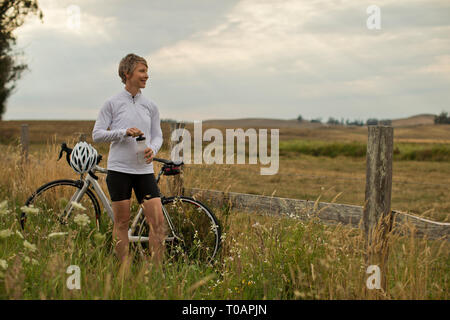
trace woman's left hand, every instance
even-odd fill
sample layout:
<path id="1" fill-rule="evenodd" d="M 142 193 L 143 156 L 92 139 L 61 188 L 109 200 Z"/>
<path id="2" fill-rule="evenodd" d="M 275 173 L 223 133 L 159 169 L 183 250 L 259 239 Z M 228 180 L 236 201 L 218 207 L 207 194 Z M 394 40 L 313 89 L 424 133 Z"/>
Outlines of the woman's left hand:
<path id="1" fill-rule="evenodd" d="M 154 153 L 152 149 L 150 148 L 146 148 L 144 151 L 145 155 L 144 156 L 146 159 L 146 163 L 148 164 L 152 162 L 154 155 Z"/>

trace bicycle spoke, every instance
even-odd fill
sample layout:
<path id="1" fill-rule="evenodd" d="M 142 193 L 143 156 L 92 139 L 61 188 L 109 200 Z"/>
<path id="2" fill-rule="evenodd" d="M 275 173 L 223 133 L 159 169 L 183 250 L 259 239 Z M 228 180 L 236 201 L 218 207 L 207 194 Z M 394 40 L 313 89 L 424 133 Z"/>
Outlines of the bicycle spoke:
<path id="1" fill-rule="evenodd" d="M 168 230 L 167 236 L 165 240 L 165 245 L 170 258 L 180 258 L 193 259 L 203 261 L 211 261 L 217 252 L 219 246 L 220 228 L 210 212 L 206 208 L 189 198 L 175 199 L 173 198 L 164 202 L 163 207 L 163 211 L 167 222 Z M 132 234 L 135 237 L 147 237 L 149 234 L 149 227 L 143 216 L 141 216 Z M 147 248 L 147 244 L 143 242 L 143 246 Z"/>
<path id="2" fill-rule="evenodd" d="M 207 210 L 195 202 L 184 199 L 177 199 L 172 202 L 165 205 L 167 211 L 174 228 L 174 241 L 167 243 L 170 249 L 175 249 L 176 253 L 181 248 L 189 259 L 198 259 L 202 261 L 207 261 L 213 258 L 218 248 L 218 226 L 212 217 L 208 215 Z"/>

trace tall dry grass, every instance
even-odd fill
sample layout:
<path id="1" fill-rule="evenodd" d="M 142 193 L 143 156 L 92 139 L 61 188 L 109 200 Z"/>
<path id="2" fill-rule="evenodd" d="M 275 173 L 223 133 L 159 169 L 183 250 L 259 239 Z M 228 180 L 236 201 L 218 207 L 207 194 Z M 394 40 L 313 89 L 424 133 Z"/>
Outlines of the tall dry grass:
<path id="1" fill-rule="evenodd" d="M 79 228 L 68 229 L 67 234 L 52 238 L 38 227 L 21 233 L 17 220 L 20 206 L 36 187 L 50 180 L 66 177 L 76 177 L 70 168 L 63 160 L 56 162 L 59 145 L 49 144 L 43 152 L 30 155 L 30 163 L 21 163 L 20 148 L 9 147 L 1 149 L 0 174 L 0 203 L 6 199 L 0 218 L 0 298 L 5 299 L 374 299 L 449 299 L 449 246 L 447 241 L 433 241 L 411 237 L 406 225 L 404 234 L 392 233 L 388 236 L 389 252 L 386 279 L 388 286 L 386 292 L 368 290 L 366 286 L 367 277 L 366 270 L 364 233 L 360 230 L 341 226 L 324 226 L 311 211 L 312 218 L 307 221 L 290 218 L 274 217 L 238 212 L 229 207 L 213 208 L 222 224 L 224 233 L 221 252 L 215 264 L 207 265 L 183 259 L 167 259 L 161 268 L 157 268 L 137 253 L 129 273 L 122 274 L 111 249 L 110 224 L 103 235 L 93 229 Z M 186 172 L 184 178 L 187 183 L 211 189 L 229 179 L 233 172 L 225 170 L 211 173 L 199 180 L 200 173 L 196 170 L 196 174 Z M 70 265 L 79 265 L 81 272 L 81 290 L 69 290 L 65 284 L 69 275 L 65 272 Z M 31 246 L 25 244 L 25 239 Z"/>

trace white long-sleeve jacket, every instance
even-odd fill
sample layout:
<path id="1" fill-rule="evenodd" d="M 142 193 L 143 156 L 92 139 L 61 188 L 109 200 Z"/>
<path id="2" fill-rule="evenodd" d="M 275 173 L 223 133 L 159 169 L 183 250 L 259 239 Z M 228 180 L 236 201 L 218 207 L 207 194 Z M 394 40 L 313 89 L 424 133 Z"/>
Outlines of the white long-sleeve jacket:
<path id="1" fill-rule="evenodd" d="M 146 98 L 139 91 L 134 97 L 124 88 L 120 93 L 107 100 L 101 109 L 95 123 L 92 135 L 94 142 L 111 142 L 107 166 L 108 170 L 134 174 L 143 174 L 154 173 L 153 167 L 153 163 L 147 164 L 138 164 L 136 152 L 137 144 L 135 138 L 126 135 L 126 129 L 135 127 L 139 129 L 143 132 L 147 146 L 153 150 L 155 155 L 159 150 L 163 141 L 158 108 L 153 102 Z"/>

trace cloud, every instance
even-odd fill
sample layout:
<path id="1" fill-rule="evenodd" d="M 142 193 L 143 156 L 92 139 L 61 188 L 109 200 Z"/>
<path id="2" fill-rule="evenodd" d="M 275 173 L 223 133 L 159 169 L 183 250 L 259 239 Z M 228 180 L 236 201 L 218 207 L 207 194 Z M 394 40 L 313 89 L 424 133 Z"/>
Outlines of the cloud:
<path id="1" fill-rule="evenodd" d="M 14 115 L 13 110 L 26 110 L 27 106 L 33 114 L 44 118 L 55 116 L 62 105 L 84 117 L 100 107 L 105 99 L 122 87 L 116 69 L 120 58 L 131 51 L 146 56 L 150 65 L 150 86 L 143 92 L 158 103 L 162 117 L 189 120 L 223 117 L 261 117 L 294 118 L 300 113 L 306 118 L 320 117 L 400 117 L 420 113 L 440 113 L 443 101 L 449 101 L 449 9 L 448 1 L 404 0 L 381 0 L 376 2 L 381 10 L 381 30 L 368 30 L 366 26 L 366 9 L 373 1 L 349 0 L 263 0 L 219 1 L 199 0 L 135 1 L 127 3 L 118 0 L 80 1 L 41 0 L 45 16 L 43 25 L 37 21 L 27 23 L 19 31 L 19 45 L 24 49 L 31 71 L 19 83 L 19 89 L 11 99 L 6 118 Z M 67 27 L 67 6 L 77 4 L 81 10 L 81 28 L 77 31 Z"/>
<path id="2" fill-rule="evenodd" d="M 440 28 L 441 23 L 434 29 L 424 30 L 421 24 L 417 25 L 406 19 L 414 12 L 421 12 L 425 6 L 422 2 L 416 6 L 405 6 L 402 11 L 398 4 L 392 8 L 393 2 L 383 1 L 382 16 L 398 14 L 390 20 L 398 20 L 398 25 L 403 25 L 405 30 L 383 30 L 379 33 L 367 30 L 365 23 L 367 16 L 364 2 L 346 1 L 298 1 L 294 0 L 276 1 L 265 1 L 243 0 L 226 15 L 226 21 L 210 30 L 201 31 L 188 38 L 150 53 L 148 57 L 157 62 L 157 67 L 166 72 L 183 73 L 195 73 L 204 69 L 223 70 L 248 70 L 254 68 L 261 70 L 274 71 L 278 70 L 282 73 L 291 73 L 317 75 L 329 74 L 330 68 L 335 70 L 344 78 L 354 76 L 352 72 L 345 73 L 341 68 L 352 68 L 372 73 L 376 68 L 371 65 L 401 60 L 407 55 L 399 46 L 407 45 L 411 48 L 423 47 L 424 41 L 432 46 L 426 48 L 443 50 L 448 48 L 447 36 L 448 24 Z M 427 11 L 440 17 L 444 15 L 434 8 L 427 6 Z M 446 39 L 441 48 L 437 47 L 439 39 Z M 415 64 L 414 59 L 408 63 Z M 410 14 L 402 15 L 405 11 Z"/>
<path id="3" fill-rule="evenodd" d="M 104 41 L 111 41 L 114 39 L 111 35 L 116 32 L 111 32 L 117 25 L 117 17 L 110 16 L 106 17 L 98 16 L 94 13 L 84 10 L 78 5 L 73 4 L 69 1 L 41 0 L 39 5 L 44 14 L 43 22 L 33 15 L 19 30 L 18 33 L 23 42 L 29 41 L 41 35 L 52 34 L 56 37 L 61 36 L 66 39 L 70 37 L 81 39 L 86 42 L 98 44 Z"/>
<path id="4" fill-rule="evenodd" d="M 298 29 L 301 24 L 299 20 L 300 12 L 307 10 L 309 6 L 303 2 L 293 1 L 285 1 L 274 7 L 273 2 L 251 1 L 246 1 L 239 2 L 226 16 L 226 21 L 209 30 L 199 32 L 193 35 L 188 39 L 182 40 L 173 45 L 151 53 L 152 59 L 163 69 L 167 72 L 194 71 L 199 68 L 213 68 L 217 69 L 242 68 L 247 69 L 260 64 L 267 58 L 271 58 L 277 55 L 287 56 L 291 47 L 298 48 L 298 44 L 290 40 L 295 40 Z"/>
<path id="5" fill-rule="evenodd" d="M 234 0 L 218 3 L 212 6 L 210 1 L 199 0 L 185 1 L 158 1 L 136 0 L 131 3 L 125 3 L 120 0 L 77 0 L 40 0 L 39 4 L 44 14 L 44 23 L 35 17 L 28 17 L 25 23 L 16 33 L 18 38 L 17 49 L 24 52 L 18 59 L 29 65 L 29 71 L 24 73 L 8 103 L 5 119 L 62 119 L 66 117 L 72 119 L 95 119 L 99 109 L 106 99 L 122 89 L 122 84 L 117 74 L 119 60 L 129 52 L 141 54 L 178 41 L 201 29 L 205 29 L 220 21 L 222 13 L 234 4 Z M 71 20 L 70 16 L 73 12 L 68 12 L 67 8 L 74 4 L 80 7 L 80 29 L 70 28 L 68 24 Z"/>
<path id="6" fill-rule="evenodd" d="M 448 78 L 450 77 L 450 55 L 443 55 L 439 56 L 436 56 L 431 64 L 428 65 L 418 69 L 416 72 L 420 74 L 424 74 L 437 75 Z"/>
<path id="7" fill-rule="evenodd" d="M 403 99 L 405 95 L 414 96 L 418 89 L 423 93 L 423 101 L 438 93 L 430 88 L 448 85 L 448 81 L 432 76 L 433 72 L 440 75 L 446 73 L 447 59 L 436 58 L 449 51 L 447 13 L 443 9 L 450 7 L 443 2 L 405 1 L 381 1 L 382 27 L 380 31 L 369 31 L 366 26 L 368 1 L 266 1 L 242 0 L 225 16 L 227 20 L 211 29 L 199 32 L 172 45 L 164 47 L 148 55 L 154 62 L 154 68 L 166 78 L 178 78 L 179 87 L 172 89 L 184 91 L 181 86 L 188 86 L 192 96 L 196 96 L 196 105 L 207 104 L 217 107 L 228 103 L 229 107 L 247 103 L 248 108 L 236 108 L 240 115 L 250 116 L 251 105 L 260 104 L 259 114 L 285 117 L 296 108 L 312 115 L 333 113 L 337 115 L 354 113 L 361 106 L 365 106 L 359 114 L 376 112 L 382 110 L 396 116 L 415 105 L 418 113 L 421 106 L 412 99 Z M 407 106 L 394 103 L 395 99 L 414 102 Z M 183 103 L 174 97 L 169 99 L 173 106 Z M 274 102 L 281 106 L 276 112 L 273 108 Z M 340 109 L 330 109 L 332 105 L 341 105 Z M 438 92 L 444 97 L 448 97 L 448 93 Z M 422 107 L 434 107 L 425 103 Z M 216 91 L 214 95 L 204 94 Z M 411 19 L 418 16 L 417 22 Z"/>

